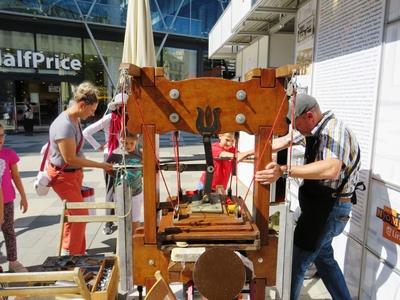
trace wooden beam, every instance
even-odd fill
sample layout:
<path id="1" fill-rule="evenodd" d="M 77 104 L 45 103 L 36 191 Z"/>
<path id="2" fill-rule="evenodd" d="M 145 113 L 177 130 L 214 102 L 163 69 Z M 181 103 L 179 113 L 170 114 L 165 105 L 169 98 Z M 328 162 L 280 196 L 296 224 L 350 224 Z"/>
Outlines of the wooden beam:
<path id="1" fill-rule="evenodd" d="M 142 129 L 144 142 L 143 145 L 143 168 L 144 202 L 144 236 L 145 244 L 156 244 L 156 234 L 157 228 L 156 213 L 158 196 L 157 192 L 158 188 L 158 174 L 156 171 L 156 159 L 155 155 L 156 143 L 156 129 L 154 125 L 143 125 Z"/>
<path id="2" fill-rule="evenodd" d="M 125 69 L 129 70 L 128 71 L 128 75 L 136 77 L 140 77 L 141 73 L 141 68 L 133 64 L 125 63 L 121 63 L 120 66 L 120 70 Z"/>
<path id="3" fill-rule="evenodd" d="M 257 78 L 261 77 L 261 69 L 259 68 L 255 68 L 250 70 L 245 74 L 244 78 L 245 76 L 245 81 L 250 80 L 254 78 Z"/>
<path id="4" fill-rule="evenodd" d="M 262 246 L 267 244 L 268 230 L 269 211 L 270 193 L 270 185 L 264 185 L 254 181 L 253 198 L 253 211 L 252 215 L 258 228 L 260 232 L 260 242 Z M 267 164 L 272 161 L 272 152 L 271 141 L 268 141 L 268 145 L 266 147 L 266 151 L 262 153 L 265 146 L 267 142 L 268 137 L 272 129 L 271 127 L 260 127 L 258 134 L 256 137 L 255 153 L 256 161 L 255 163 L 256 171 L 264 169 Z"/>
<path id="5" fill-rule="evenodd" d="M 158 77 L 164 77 L 164 68 L 162 67 L 156 67 L 155 70 L 155 76 Z"/>
<path id="6" fill-rule="evenodd" d="M 298 65 L 294 64 L 289 64 L 287 65 L 286 65 L 276 68 L 276 78 L 279 78 L 290 77 L 294 74 L 292 73 L 298 70 Z"/>
<path id="7" fill-rule="evenodd" d="M 275 76 L 275 70 L 270 68 L 271 69 L 261 69 L 261 79 L 260 86 L 263 88 L 274 88 L 276 79 Z"/>
<path id="8" fill-rule="evenodd" d="M 155 85 L 155 68 L 151 67 L 144 67 L 140 70 L 142 71 L 141 76 L 141 82 L 143 87 L 151 87 Z"/>

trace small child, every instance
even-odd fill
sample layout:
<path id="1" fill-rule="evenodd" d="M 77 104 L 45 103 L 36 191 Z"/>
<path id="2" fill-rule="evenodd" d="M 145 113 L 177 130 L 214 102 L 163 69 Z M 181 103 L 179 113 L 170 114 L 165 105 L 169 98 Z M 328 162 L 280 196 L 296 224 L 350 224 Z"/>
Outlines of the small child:
<path id="1" fill-rule="evenodd" d="M 1 183 L 4 206 L 4 223 L 0 226 L 4 236 L 7 254 L 7 259 L 9 262 L 9 272 L 27 272 L 27 270 L 17 259 L 17 252 L 15 228 L 14 217 L 14 202 L 16 195 L 12 182 L 12 180 L 20 195 L 20 208 L 24 214 L 28 208 L 28 204 L 26 196 L 19 173 L 17 164 L 20 159 L 14 150 L 10 148 L 4 147 L 4 143 L 5 137 L 4 128 L 0 123 L 0 159 L 5 162 L 4 168 L 4 172 L 1 177 L 2 181 Z"/>
<path id="2" fill-rule="evenodd" d="M 216 190 L 216 185 L 222 185 L 225 191 L 226 190 L 235 162 L 234 158 L 236 150 L 235 145 L 235 135 L 232 131 L 227 133 L 219 134 L 219 142 L 212 143 L 212 153 L 214 160 L 214 171 L 211 189 Z M 237 157 L 238 163 L 255 152 L 252 150 L 243 152 L 237 153 Z M 203 172 L 198 185 L 198 189 L 200 190 L 204 189 L 206 174 L 207 173 Z"/>
<path id="3" fill-rule="evenodd" d="M 137 148 L 138 136 L 132 134 L 128 134 L 125 139 L 124 145 L 125 149 L 125 163 L 127 166 L 127 172 L 126 176 L 128 187 L 130 188 L 132 197 L 132 232 L 133 234 L 143 221 L 143 194 L 142 171 L 141 162 L 142 164 L 142 156 L 140 152 Z M 123 157 L 121 151 L 114 151 L 106 162 L 113 163 L 122 163 Z M 119 177 L 117 173 L 117 178 L 115 178 L 115 182 L 116 186 L 122 184 Z"/>

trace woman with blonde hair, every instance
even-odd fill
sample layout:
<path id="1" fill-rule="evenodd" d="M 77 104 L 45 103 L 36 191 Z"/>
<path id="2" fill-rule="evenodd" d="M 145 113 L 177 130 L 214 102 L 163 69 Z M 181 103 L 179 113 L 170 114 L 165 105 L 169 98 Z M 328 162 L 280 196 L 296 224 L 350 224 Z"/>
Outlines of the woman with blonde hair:
<path id="1" fill-rule="evenodd" d="M 83 138 L 80 122 L 94 115 L 98 104 L 97 88 L 90 82 L 84 82 L 78 86 L 74 96 L 74 103 L 57 117 L 50 126 L 49 136 L 50 146 L 50 154 L 48 170 L 48 174 L 51 181 L 51 186 L 61 199 L 70 202 L 82 202 L 81 188 L 83 179 L 83 173 L 82 168 L 86 167 L 91 168 L 100 168 L 108 172 L 112 172 L 112 165 L 108 163 L 89 160 L 84 157 L 82 152 Z M 64 227 L 62 247 L 62 255 L 80 255 L 85 254 L 86 249 L 85 236 L 86 223 L 66 223 Z M 86 215 L 88 210 L 74 210 L 67 213 L 77 215 Z"/>

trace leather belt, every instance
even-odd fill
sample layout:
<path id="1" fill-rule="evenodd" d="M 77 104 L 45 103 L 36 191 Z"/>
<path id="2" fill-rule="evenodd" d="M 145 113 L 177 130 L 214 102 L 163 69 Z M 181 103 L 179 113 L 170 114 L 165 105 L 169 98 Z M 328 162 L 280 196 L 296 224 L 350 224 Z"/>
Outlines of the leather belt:
<path id="1" fill-rule="evenodd" d="M 64 168 L 64 169 L 61 167 L 55 165 L 51 163 L 50 164 L 51 166 L 58 171 L 62 170 L 64 172 L 73 172 L 82 170 L 81 168 L 71 169 Z"/>
<path id="2" fill-rule="evenodd" d="M 349 197 L 342 197 L 337 200 L 337 201 L 341 203 L 344 203 L 351 202 L 351 198 Z"/>

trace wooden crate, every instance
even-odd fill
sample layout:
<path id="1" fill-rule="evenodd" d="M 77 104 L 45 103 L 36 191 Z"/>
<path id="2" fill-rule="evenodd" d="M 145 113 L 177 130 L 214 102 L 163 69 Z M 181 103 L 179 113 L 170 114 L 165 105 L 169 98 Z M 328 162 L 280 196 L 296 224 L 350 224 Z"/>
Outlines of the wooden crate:
<path id="1" fill-rule="evenodd" d="M 103 262 L 100 269 L 96 279 L 96 283 L 93 287 L 92 291 L 90 293 L 92 300 L 102 300 L 115 299 L 118 293 L 119 275 L 119 265 L 117 257 L 107 257 Z M 109 266 L 112 265 L 111 273 L 104 290 L 96 291 L 96 287 L 101 280 L 103 276 L 105 267 Z"/>
<path id="2" fill-rule="evenodd" d="M 0 288 L 0 299 L 4 296 L 17 296 L 26 297 L 33 296 L 37 297 L 39 296 L 47 299 L 52 296 L 58 300 L 75 299 L 98 300 L 107 300 L 116 299 L 118 293 L 119 273 L 119 265 L 117 257 L 105 257 L 95 280 L 96 284 L 90 292 L 83 277 L 81 269 L 77 267 L 73 270 L 69 271 L 30 272 L 24 273 L 6 273 L 0 274 L 0 282 L 10 283 L 10 287 Z M 104 290 L 100 291 L 96 291 L 95 289 L 103 274 L 106 265 L 112 265 L 110 276 Z M 69 281 L 74 284 L 70 286 L 58 286 L 50 284 L 60 280 Z M 19 283 L 29 283 L 17 287 L 13 285 Z M 40 284 L 39 286 L 35 284 Z"/>
<path id="3" fill-rule="evenodd" d="M 73 270 L 69 271 L 39 272 L 13 273 L 6 273 L 0 274 L 0 282 L 7 283 L 11 286 L 6 286 L 0 289 L 0 297 L 5 296 L 34 297 L 48 297 L 62 295 L 67 295 L 72 296 L 80 295 L 80 299 L 90 300 L 91 299 L 89 291 L 83 278 L 82 272 L 78 267 Z M 49 282 L 55 282 L 59 280 L 63 280 L 75 283 L 71 286 L 64 286 L 48 285 Z M 14 284 L 21 284 L 23 283 L 28 283 L 21 286 L 14 286 Z M 33 284 L 41 284 L 38 286 Z"/>

